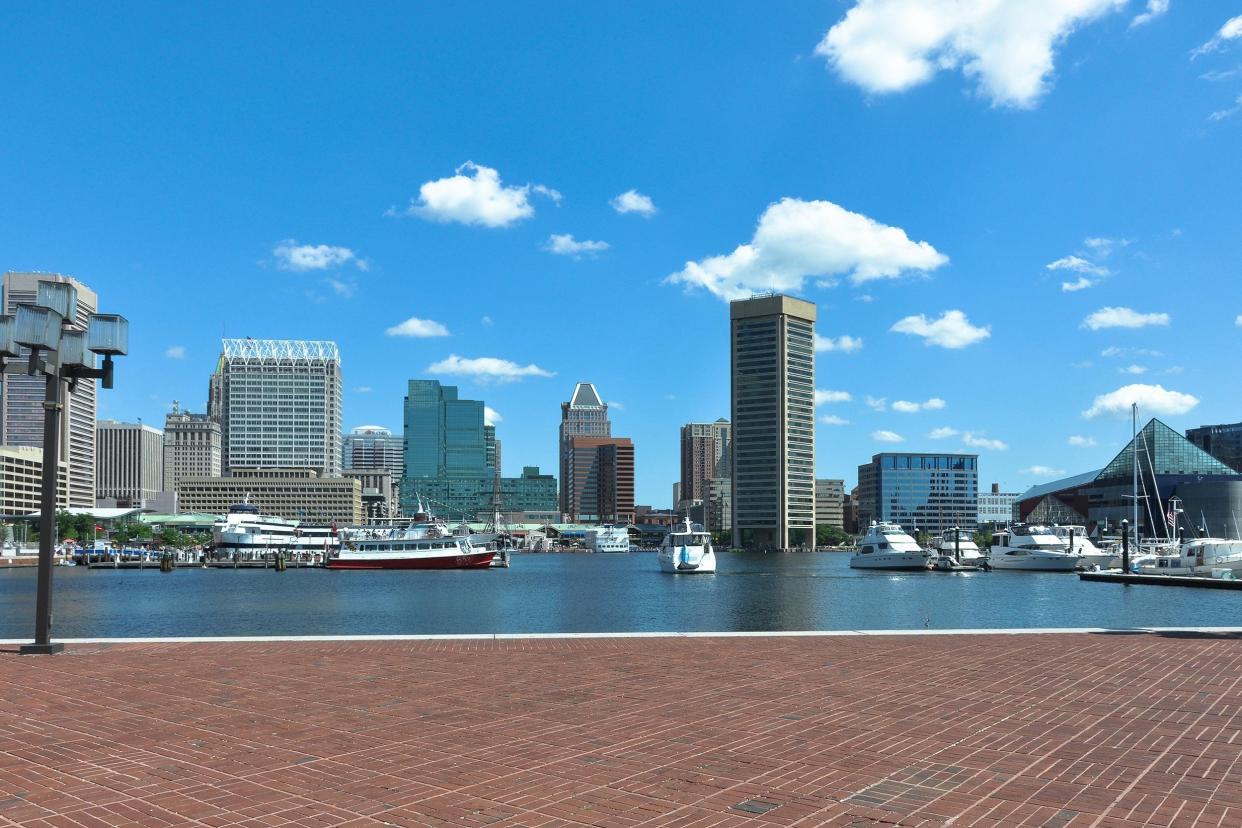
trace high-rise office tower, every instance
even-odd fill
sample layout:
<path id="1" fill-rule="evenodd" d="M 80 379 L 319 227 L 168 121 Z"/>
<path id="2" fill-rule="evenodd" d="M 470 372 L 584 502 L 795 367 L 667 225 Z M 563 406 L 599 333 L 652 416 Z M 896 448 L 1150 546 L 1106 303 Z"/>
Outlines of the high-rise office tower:
<path id="1" fill-rule="evenodd" d="M 68 475 L 68 502 L 63 505 L 73 508 L 94 508 L 96 499 L 96 379 L 79 379 L 73 391 L 65 391 L 65 403 L 61 418 L 59 455 L 65 461 Z M 0 401 L 0 443 L 7 445 L 42 447 L 45 386 L 45 378 L 13 374 L 4 376 L 2 397 Z M 90 315 L 98 310 L 96 293 L 75 279 L 57 274 L 7 272 L 2 280 L 4 313 L 13 314 L 18 304 L 37 302 L 38 281 L 67 282 L 76 287 L 78 304 L 75 326 L 84 330 Z"/>
<path id="2" fill-rule="evenodd" d="M 129 423 L 101 419 L 97 424 L 97 500 L 115 500 L 119 507 L 145 507 L 163 491 L 164 478 L 164 434 L 159 430 L 141 423 Z"/>
<path id="3" fill-rule="evenodd" d="M 404 465 L 404 441 L 402 437 L 393 435 L 388 428 L 375 425 L 364 425 L 353 429 L 343 439 L 343 468 L 348 469 L 384 469 L 390 472 L 394 481 L 399 481 L 403 473 Z"/>
<path id="4" fill-rule="evenodd" d="M 174 401 L 173 410 L 166 415 L 164 432 L 163 481 L 163 491 L 175 492 L 179 482 L 186 477 L 219 477 L 222 472 L 222 444 L 220 424 L 205 414 L 196 414 L 181 410 L 178 404 Z"/>
<path id="5" fill-rule="evenodd" d="M 224 447 L 224 472 L 237 468 L 311 468 L 324 477 L 338 477 L 341 470 L 341 363 L 336 343 L 329 341 L 225 339 L 214 380 L 208 415 L 220 417 Z"/>
<path id="6" fill-rule="evenodd" d="M 571 437 L 563 447 L 565 472 L 561 482 L 562 496 L 568 508 L 565 513 L 569 522 L 632 522 L 634 518 L 634 481 L 635 459 L 634 445 L 628 437 Z"/>
<path id="7" fill-rule="evenodd" d="M 814 445 L 814 327 L 817 307 L 812 303 L 779 294 L 734 301 L 730 305 L 731 330 L 732 498 L 734 543 L 746 547 L 788 548 L 814 545 Z"/>
<path id="8" fill-rule="evenodd" d="M 432 501 L 430 505 L 444 517 L 451 519 L 472 518 L 479 507 L 491 496 L 493 475 L 488 465 L 483 401 L 459 399 L 457 386 L 445 386 L 436 380 L 410 380 L 404 404 L 405 475 L 401 487 L 402 508 L 407 515 L 416 512 L 419 498 Z"/>
<path id="9" fill-rule="evenodd" d="M 681 427 L 680 435 L 681 455 L 681 498 L 690 501 L 707 499 L 710 481 L 726 471 L 731 429 L 728 419 L 721 418 L 712 423 L 689 423 Z"/>
<path id="10" fill-rule="evenodd" d="M 611 424 L 608 418 L 608 406 L 602 400 L 593 384 L 580 382 L 575 387 L 571 400 L 561 404 L 562 417 L 559 429 L 559 449 L 561 486 L 560 505 L 562 513 L 571 513 L 569 493 L 566 486 L 569 475 L 568 467 L 570 440 L 575 437 L 587 437 L 598 438 L 611 436 Z"/>

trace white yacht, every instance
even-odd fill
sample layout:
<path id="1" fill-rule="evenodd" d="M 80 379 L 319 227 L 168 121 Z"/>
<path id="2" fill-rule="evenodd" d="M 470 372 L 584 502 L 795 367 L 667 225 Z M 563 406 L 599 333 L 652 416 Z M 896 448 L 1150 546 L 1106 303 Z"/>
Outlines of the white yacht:
<path id="1" fill-rule="evenodd" d="M 597 553 L 627 553 L 631 551 L 631 543 L 627 527 L 610 524 L 603 524 L 599 527 L 589 530 L 586 534 L 586 546 L 589 551 Z"/>
<path id="2" fill-rule="evenodd" d="M 941 557 L 951 557 L 967 563 L 978 563 L 987 558 L 974 541 L 974 533 L 964 529 L 955 528 L 948 530 L 933 540 L 933 546 Z"/>
<path id="3" fill-rule="evenodd" d="M 687 517 L 680 526 L 675 527 L 665 537 L 658 552 L 658 558 L 662 571 L 679 574 L 702 573 L 715 573 L 716 561 L 711 541 L 711 535 L 698 524 L 692 524 Z"/>
<path id="4" fill-rule="evenodd" d="M 1136 561 L 1132 568 L 1138 573 L 1145 574 L 1196 576 L 1212 576 L 1215 570 L 1228 570 L 1236 576 L 1242 575 L 1242 541 L 1216 538 L 1198 538 L 1183 541 L 1177 556 L 1156 556 Z"/>
<path id="5" fill-rule="evenodd" d="M 338 546 L 338 537 L 331 526 L 306 526 L 295 520 L 261 514 L 257 505 L 245 502 L 231 506 L 224 519 L 214 524 L 212 530 L 213 543 L 216 554 L 241 560 L 256 559 L 273 552 L 296 553 L 307 560 L 325 560 Z"/>
<path id="6" fill-rule="evenodd" d="M 1079 556 L 1069 553 L 1067 543 L 1058 538 L 1049 527 L 1015 524 L 1006 531 L 994 533 L 989 551 L 988 562 L 995 570 L 1056 571 L 1072 572 L 1079 566 Z"/>
<path id="7" fill-rule="evenodd" d="M 1065 543 L 1068 552 L 1079 556 L 1079 568 L 1090 569 L 1097 566 L 1103 570 L 1117 563 L 1115 553 L 1100 548 L 1087 536 L 1086 527 L 1079 525 L 1053 525 L 1051 528 L 1054 535 Z"/>
<path id="8" fill-rule="evenodd" d="M 927 570 L 937 555 L 919 546 L 917 542 L 898 525 L 890 523 L 878 523 L 873 521 L 867 533 L 859 542 L 849 564 L 851 568 L 895 570 Z"/>

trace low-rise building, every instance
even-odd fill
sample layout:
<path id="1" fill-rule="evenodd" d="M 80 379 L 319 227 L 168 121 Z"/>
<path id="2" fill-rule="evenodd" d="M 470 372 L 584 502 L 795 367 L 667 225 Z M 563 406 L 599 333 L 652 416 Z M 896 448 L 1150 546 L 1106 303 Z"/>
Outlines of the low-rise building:
<path id="1" fill-rule="evenodd" d="M 0 446 L 0 514 L 7 519 L 16 516 L 24 516 L 41 511 L 42 461 L 43 453 L 41 448 L 30 446 Z M 62 460 L 59 464 L 57 502 L 58 508 L 65 509 L 68 502 L 68 475 L 67 464 Z"/>
<path id="2" fill-rule="evenodd" d="M 1013 507 L 1020 493 L 1005 493 L 1000 491 L 999 483 L 992 483 L 990 492 L 980 492 L 978 496 L 978 526 L 997 528 L 1005 525 L 1013 521 Z"/>
<path id="3" fill-rule="evenodd" d="M 184 478 L 177 486 L 178 502 L 180 511 L 225 514 L 231 505 L 247 501 L 256 505 L 264 513 L 311 523 L 361 523 L 364 516 L 362 501 L 362 482 L 356 477 L 321 477 L 316 470 L 308 468 L 234 468 L 229 477 Z"/>
<path id="4" fill-rule="evenodd" d="M 817 526 L 828 526 L 844 529 L 844 503 L 845 499 L 844 480 L 840 479 L 816 479 L 815 484 L 815 522 Z"/>

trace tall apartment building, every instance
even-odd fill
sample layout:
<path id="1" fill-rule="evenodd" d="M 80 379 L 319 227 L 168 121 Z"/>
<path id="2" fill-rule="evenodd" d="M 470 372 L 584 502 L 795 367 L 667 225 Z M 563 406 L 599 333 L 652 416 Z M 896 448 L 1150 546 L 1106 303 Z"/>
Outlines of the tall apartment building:
<path id="1" fill-rule="evenodd" d="M 220 424 L 205 414 L 196 414 L 181 410 L 178 404 L 174 402 L 173 410 L 166 415 L 164 427 L 163 468 L 163 491 L 174 492 L 182 479 L 189 477 L 219 477 L 222 472 L 222 444 Z"/>
<path id="2" fill-rule="evenodd" d="M 372 469 L 383 468 L 391 473 L 394 481 L 399 481 L 404 469 L 404 441 L 402 437 L 393 435 L 388 428 L 375 425 L 364 425 L 353 429 L 343 439 L 343 469 Z"/>
<path id="3" fill-rule="evenodd" d="M 96 500 L 115 500 L 118 507 L 145 507 L 159 495 L 164 486 L 164 434 L 159 430 L 141 423 L 129 423 L 112 420 L 100 420 L 97 424 L 97 449 Z"/>
<path id="4" fill-rule="evenodd" d="M 222 431 L 224 472 L 229 473 L 235 468 L 311 468 L 324 477 L 337 477 L 341 470 L 341 363 L 336 343 L 328 341 L 225 339 L 211 388 L 208 416 L 218 417 Z"/>
<path id="5" fill-rule="evenodd" d="M 562 417 L 559 429 L 559 467 L 561 481 L 560 508 L 563 513 L 571 513 L 569 493 L 565 487 L 568 477 L 569 441 L 575 437 L 605 438 L 611 436 L 611 425 L 608 415 L 608 406 L 602 400 L 593 384 L 580 382 L 576 386 L 570 400 L 561 404 Z"/>
<path id="6" fill-rule="evenodd" d="M 571 437 L 563 447 L 564 476 L 561 482 L 562 497 L 567 505 L 566 519 L 571 522 L 633 522 L 635 517 L 634 488 L 635 456 L 634 447 L 629 437 L 582 437 Z"/>
<path id="7" fill-rule="evenodd" d="M 681 498 L 685 500 L 707 500 L 710 481 L 726 473 L 731 430 L 731 425 L 727 419 L 721 418 L 711 423 L 689 423 L 681 427 L 680 435 L 681 463 Z"/>
<path id="8" fill-rule="evenodd" d="M 816 479 L 815 484 L 816 525 L 844 528 L 844 507 L 845 499 L 844 480 L 838 479 Z"/>
<path id="9" fill-rule="evenodd" d="M 813 546 L 815 515 L 814 472 L 815 448 L 814 403 L 815 362 L 813 341 L 816 312 L 815 304 L 779 294 L 730 302 L 733 543 L 742 547 L 788 548 Z"/>
<path id="10" fill-rule="evenodd" d="M 973 528 L 978 522 L 978 477 L 977 454 L 882 453 L 873 456 L 871 462 L 858 466 L 858 522 L 860 531 L 865 531 L 872 521 L 898 522 L 907 532 L 924 531 L 934 534 L 956 527 Z"/>
<path id="11" fill-rule="evenodd" d="M 1237 472 L 1242 472 L 1242 421 L 1241 423 L 1209 425 L 1187 430 L 1185 435 L 1188 440 Z"/>
<path id="12" fill-rule="evenodd" d="M 96 380 L 79 379 L 73 391 L 65 390 L 65 404 L 61 417 L 59 454 L 66 464 L 68 479 L 67 500 L 59 504 L 73 508 L 94 508 L 96 499 Z M 45 378 L 13 374 L 4 377 L 0 408 L 0 444 L 42 448 L 45 386 Z M 17 304 L 36 303 L 39 281 L 71 283 L 77 291 L 77 312 L 74 327 L 85 329 L 89 316 L 98 310 L 97 296 L 94 291 L 75 279 L 57 274 L 7 272 L 3 278 L 3 304 L 5 314 L 15 313 Z"/>

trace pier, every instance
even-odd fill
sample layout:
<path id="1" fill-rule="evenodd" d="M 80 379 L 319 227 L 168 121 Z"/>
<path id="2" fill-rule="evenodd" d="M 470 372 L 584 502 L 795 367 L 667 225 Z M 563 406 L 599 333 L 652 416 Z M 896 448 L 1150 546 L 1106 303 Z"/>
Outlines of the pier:
<path id="1" fill-rule="evenodd" d="M 1113 572 L 1079 572 L 1080 580 L 1098 582 L 1138 585 L 1172 586 L 1213 589 L 1242 590 L 1242 581 L 1231 579 L 1202 577 L 1198 576 L 1182 576 Z"/>
<path id="2" fill-rule="evenodd" d="M 180 643 L 69 642 L 64 655 L 37 658 L 0 654 L 0 677 L 17 703 L 0 710 L 0 825 L 339 825 L 354 828 L 436 825 L 551 826 L 853 826 L 1056 826 L 1062 828 L 1235 825 L 1242 823 L 1242 652 L 1237 631 L 1186 630 L 1050 633 L 559 636 L 503 636 Z"/>

